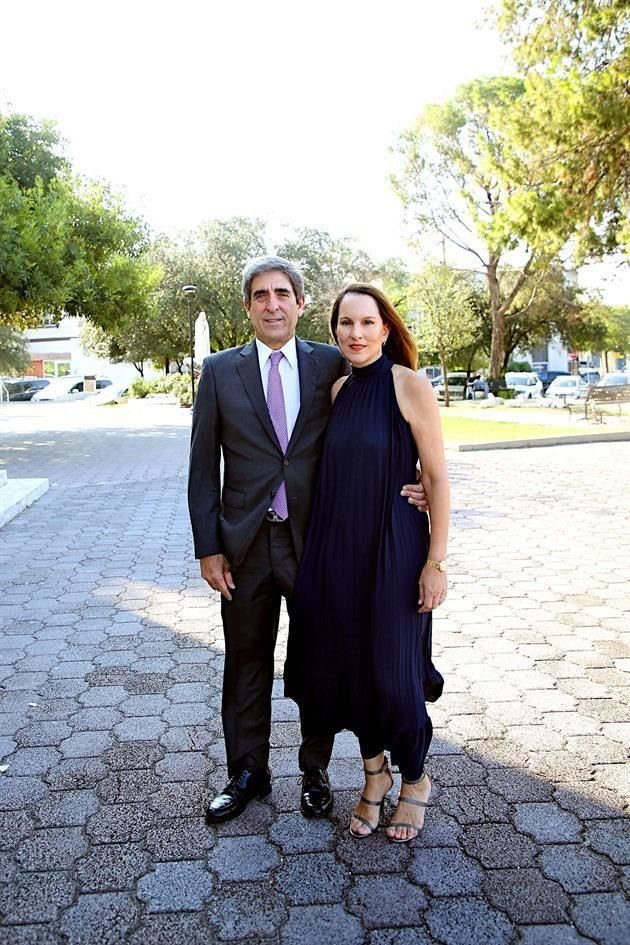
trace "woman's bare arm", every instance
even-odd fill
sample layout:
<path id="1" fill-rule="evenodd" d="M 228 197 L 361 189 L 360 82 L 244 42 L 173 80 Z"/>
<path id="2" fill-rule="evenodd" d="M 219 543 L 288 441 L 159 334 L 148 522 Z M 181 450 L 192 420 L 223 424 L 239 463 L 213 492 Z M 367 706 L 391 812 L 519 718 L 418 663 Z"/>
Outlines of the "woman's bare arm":
<path id="1" fill-rule="evenodd" d="M 429 504 L 431 532 L 428 559 L 439 561 L 446 559 L 450 508 L 450 495 L 446 462 L 438 407 L 434 391 L 428 379 L 406 368 L 395 365 L 394 370 L 394 381 L 397 399 L 402 414 L 409 424 L 418 450 L 422 472 L 422 479 Z M 425 567 L 420 578 L 420 597 L 422 601 L 421 611 L 429 610 L 441 603 L 446 595 L 446 574 L 431 567 Z"/>

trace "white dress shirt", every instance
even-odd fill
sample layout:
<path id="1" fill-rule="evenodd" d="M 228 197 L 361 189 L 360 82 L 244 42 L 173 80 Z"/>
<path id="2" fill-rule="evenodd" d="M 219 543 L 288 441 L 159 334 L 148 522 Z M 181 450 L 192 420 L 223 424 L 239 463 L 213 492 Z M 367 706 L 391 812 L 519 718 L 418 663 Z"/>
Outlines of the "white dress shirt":
<path id="1" fill-rule="evenodd" d="M 299 376 L 295 335 L 280 349 L 284 356 L 279 363 L 279 370 L 282 383 L 287 425 L 287 433 L 290 440 L 300 408 L 300 395 Z M 265 400 L 267 399 L 269 373 L 271 365 L 270 358 L 273 350 L 256 338 L 256 343 Z"/>

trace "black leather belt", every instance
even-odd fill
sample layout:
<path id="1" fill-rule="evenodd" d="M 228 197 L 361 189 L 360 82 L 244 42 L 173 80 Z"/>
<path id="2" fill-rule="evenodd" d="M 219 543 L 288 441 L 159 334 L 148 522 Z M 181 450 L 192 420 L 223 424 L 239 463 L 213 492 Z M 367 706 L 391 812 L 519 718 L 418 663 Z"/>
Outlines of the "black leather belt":
<path id="1" fill-rule="evenodd" d="M 274 510 L 269 510 L 266 514 L 265 518 L 267 522 L 276 523 L 282 523 L 287 521 L 287 519 L 280 517 Z"/>

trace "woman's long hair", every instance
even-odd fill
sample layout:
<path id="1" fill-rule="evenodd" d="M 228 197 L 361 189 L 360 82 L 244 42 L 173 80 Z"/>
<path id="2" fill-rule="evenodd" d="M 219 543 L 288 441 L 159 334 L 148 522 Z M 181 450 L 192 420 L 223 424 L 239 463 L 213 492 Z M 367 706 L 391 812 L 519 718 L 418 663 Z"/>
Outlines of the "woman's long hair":
<path id="1" fill-rule="evenodd" d="M 340 306 L 343 299 L 349 293 L 367 295 L 373 298 L 377 305 L 384 324 L 389 328 L 389 334 L 383 349 L 385 354 L 395 363 L 408 367 L 413 370 L 417 370 L 417 346 L 411 334 L 393 305 L 381 290 L 369 284 L 355 283 L 345 287 L 334 301 L 330 321 L 330 329 L 336 341 Z"/>

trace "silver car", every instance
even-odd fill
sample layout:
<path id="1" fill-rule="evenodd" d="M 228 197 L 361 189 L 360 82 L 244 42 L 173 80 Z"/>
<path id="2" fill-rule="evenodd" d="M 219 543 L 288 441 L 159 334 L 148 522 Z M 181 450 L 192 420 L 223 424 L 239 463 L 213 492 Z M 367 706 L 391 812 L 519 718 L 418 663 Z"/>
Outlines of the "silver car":
<path id="1" fill-rule="evenodd" d="M 463 371 L 461 372 L 448 372 L 448 377 L 449 399 L 458 400 L 465 400 L 467 389 L 467 373 Z M 443 377 L 437 377 L 432 382 L 438 400 L 445 400 L 445 386 Z"/>
<path id="2" fill-rule="evenodd" d="M 583 378 L 579 375 L 569 375 L 557 377 L 550 385 L 545 395 L 545 399 L 552 402 L 553 404 L 562 406 L 568 402 L 586 398 L 589 386 Z"/>
<path id="3" fill-rule="evenodd" d="M 542 382 L 534 372 L 506 372 L 505 377 L 506 385 L 508 389 L 513 389 L 517 395 L 522 395 L 527 399 L 533 398 L 541 395 L 543 391 L 543 386 Z"/>
<path id="4" fill-rule="evenodd" d="M 603 377 L 598 381 L 597 386 L 601 387 L 626 386 L 630 385 L 630 374 L 623 372 L 611 372 L 603 375 Z"/>

